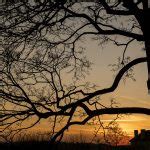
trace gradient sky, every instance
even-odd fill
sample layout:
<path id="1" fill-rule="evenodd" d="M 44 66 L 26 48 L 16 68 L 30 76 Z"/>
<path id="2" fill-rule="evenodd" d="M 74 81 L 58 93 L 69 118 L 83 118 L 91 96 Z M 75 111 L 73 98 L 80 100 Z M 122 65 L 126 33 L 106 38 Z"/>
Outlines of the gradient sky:
<path id="1" fill-rule="evenodd" d="M 101 89 L 109 87 L 112 85 L 116 73 L 111 71 L 112 68 L 108 65 L 117 63 L 117 58 L 122 56 L 124 48 L 125 47 L 121 47 L 115 46 L 112 42 L 105 44 L 107 45 L 103 45 L 103 47 L 99 45 L 99 41 L 93 41 L 90 36 L 86 36 L 84 37 L 83 37 L 81 42 L 79 42 L 77 47 L 75 48 L 78 48 L 78 46 L 83 46 L 85 49 L 85 53 L 88 59 L 93 63 L 92 68 L 92 70 L 90 70 L 89 75 L 86 76 L 85 81 L 89 81 L 99 86 L 99 89 Z M 113 97 L 120 107 L 127 107 L 125 106 L 132 107 L 145 107 L 150 108 L 150 95 L 148 95 L 147 86 L 147 65 L 145 62 L 134 67 L 134 76 L 136 80 L 137 81 L 133 81 L 130 79 L 126 79 L 126 82 L 121 81 L 119 84 L 118 88 L 112 93 L 101 96 L 102 102 L 106 105 L 108 104 L 110 99 Z M 128 116 L 124 116 L 124 117 L 118 120 L 120 127 L 130 135 L 133 135 L 133 131 L 134 129 L 138 129 L 139 130 L 144 128 L 146 129 L 150 129 L 150 116 L 142 115 L 133 115 L 135 114 Z M 133 41 L 129 46 L 126 53 L 126 56 L 130 56 L 132 61 L 132 59 L 145 56 L 145 52 L 143 49 L 143 44 L 136 41 Z M 86 125 L 84 126 L 77 126 L 71 127 L 67 133 L 72 134 L 80 134 L 80 132 L 91 134 L 93 134 L 94 128 L 94 127 Z M 44 121 L 37 127 L 36 126 L 36 130 L 48 130 L 50 129 L 49 124 L 45 121 L 41 120 Z M 106 115 L 101 118 L 105 122 L 109 122 L 112 118 L 112 116 L 108 116 Z M 125 41 L 127 40 L 123 37 L 119 37 L 120 42 L 121 41 Z M 64 80 L 68 80 L 64 75 Z"/>
<path id="2" fill-rule="evenodd" d="M 134 67 L 134 76 L 136 80 L 137 81 L 131 81 L 133 80 L 127 78 L 125 82 L 121 81 L 117 89 L 112 93 L 104 95 L 101 98 L 105 101 L 106 99 L 106 101 L 111 98 L 115 98 L 116 102 L 118 102 L 121 107 L 125 106 L 132 107 L 143 107 L 150 108 L 150 95 L 148 95 L 147 86 L 147 65 L 146 63 L 142 63 L 137 65 Z M 111 42 L 108 44 L 103 47 L 105 48 L 101 48 L 101 46 L 98 46 L 98 41 L 93 42 L 89 41 L 87 41 L 91 39 L 89 39 L 85 42 L 88 48 L 86 48 L 88 57 L 89 57 L 94 64 L 93 63 L 93 68 L 90 75 L 87 77 L 90 81 L 95 83 L 99 85 L 101 89 L 102 88 L 103 88 L 111 86 L 116 73 L 111 71 L 111 67 L 107 65 L 117 63 L 117 59 L 118 57 L 122 57 L 122 52 L 123 54 L 124 47 L 118 47 L 111 43 Z M 132 134 L 134 129 L 150 129 L 150 116 L 142 115 L 134 115 L 128 116 L 124 118 L 118 121 L 118 122 L 123 129 L 124 130 L 130 134 Z M 146 56 L 145 55 L 145 51 L 141 49 L 143 49 L 143 43 L 139 43 L 136 41 L 130 44 L 127 50 L 126 55 L 131 57 L 131 60 L 135 58 L 142 57 Z M 124 40 L 122 36 L 122 41 Z"/>
<path id="3" fill-rule="evenodd" d="M 117 59 L 118 57 L 122 57 L 123 47 L 118 47 L 111 43 L 108 44 L 104 46 L 104 49 L 100 46 L 98 46 L 98 41 L 93 41 L 89 38 L 85 38 L 81 45 L 79 46 L 84 46 L 86 49 L 85 53 L 89 59 L 93 63 L 92 70 L 91 70 L 89 75 L 86 76 L 85 80 L 94 83 L 98 85 L 100 89 L 105 88 L 111 86 L 116 73 L 109 70 L 112 68 L 107 65 L 117 63 Z M 118 88 L 112 93 L 101 96 L 102 101 L 106 106 L 111 98 L 115 98 L 115 100 L 118 104 L 118 106 L 123 107 L 143 107 L 150 108 L 150 95 L 148 95 L 147 86 L 147 65 L 146 63 L 142 63 L 137 65 L 134 67 L 134 76 L 136 80 L 137 81 L 133 81 L 130 79 L 126 79 L 126 82 L 121 81 L 119 84 Z M 124 116 L 120 119 L 117 121 L 122 129 L 123 129 L 123 131 L 127 132 L 128 135 L 133 136 L 134 129 L 139 129 L 137 130 L 146 129 L 150 129 L 150 116 L 144 115 L 139 115 L 131 114 L 133 115 Z M 144 45 L 135 41 L 129 46 L 129 47 L 127 51 L 126 56 L 130 56 L 132 61 L 132 59 L 145 56 L 145 51 L 140 49 L 142 49 Z M 86 134 L 93 135 L 94 128 L 95 127 L 86 125 L 84 126 L 74 126 L 68 129 L 70 130 L 65 133 L 68 134 L 79 134 L 81 133 Z M 45 130 L 49 129 L 49 126 L 45 120 L 39 127 L 35 128 L 41 131 L 41 127 L 44 131 Z M 111 121 L 112 117 L 113 116 L 104 115 L 103 117 L 102 115 L 102 120 L 106 123 Z M 68 80 L 67 77 L 66 80 Z"/>
<path id="4" fill-rule="evenodd" d="M 99 45 L 99 41 L 94 40 L 96 41 L 91 40 L 91 38 L 88 34 L 88 36 L 84 36 L 76 45 L 77 50 L 82 45 L 85 49 L 85 54 L 89 60 L 93 63 L 92 68 L 92 69 L 89 74 L 89 75 L 86 76 L 85 81 L 89 81 L 98 85 L 100 89 L 106 88 L 111 86 L 113 82 L 116 73 L 111 71 L 112 68 L 107 65 L 117 63 L 117 58 L 122 56 L 124 48 L 125 47 L 120 47 L 116 46 L 111 42 L 108 43 L 102 46 Z M 111 98 L 115 98 L 115 100 L 118 104 L 118 106 L 123 107 L 129 106 L 145 107 L 150 108 L 150 95 L 148 95 L 147 86 L 147 65 L 145 62 L 134 67 L 134 76 L 136 80 L 137 81 L 132 81 L 131 79 L 127 79 L 126 82 L 121 81 L 119 84 L 118 88 L 112 93 L 101 96 L 101 98 L 104 104 L 107 105 L 107 104 Z M 150 129 L 150 117 L 145 115 L 136 115 L 132 115 L 123 117 L 122 119 L 118 120 L 118 122 L 125 132 L 126 131 L 128 134 L 132 135 L 134 129 Z M 145 51 L 141 49 L 143 49 L 143 43 L 140 43 L 136 41 L 133 41 L 129 46 L 126 52 L 126 56 L 130 56 L 132 61 L 132 59 L 145 56 Z M 75 126 L 76 127 L 72 127 L 69 130 L 70 133 L 78 133 L 81 131 L 87 133 L 87 131 L 93 133 L 93 127 L 89 126 L 85 126 L 81 127 Z M 116 25 L 117 28 L 119 24 L 119 22 L 123 21 L 125 26 L 129 26 L 133 25 L 124 19 L 130 19 L 126 17 L 126 18 L 122 17 L 120 20 L 112 22 Z M 105 116 L 107 115 L 103 116 L 103 120 L 104 122 L 108 122 L 113 118 L 110 116 Z M 119 42 L 128 40 L 123 37 L 119 37 Z M 42 126 L 43 128 L 47 129 L 48 125 L 45 121 Z M 64 80 L 68 81 L 68 77 L 64 76 Z"/>

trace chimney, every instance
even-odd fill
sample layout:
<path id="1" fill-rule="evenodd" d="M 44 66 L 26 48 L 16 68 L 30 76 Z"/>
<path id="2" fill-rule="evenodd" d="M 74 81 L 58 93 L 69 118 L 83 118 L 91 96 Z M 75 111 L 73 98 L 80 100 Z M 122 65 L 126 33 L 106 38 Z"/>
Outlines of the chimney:
<path id="1" fill-rule="evenodd" d="M 137 138 L 138 136 L 138 130 L 134 130 L 134 137 Z"/>
<path id="2" fill-rule="evenodd" d="M 145 129 L 141 129 L 141 138 L 142 140 L 145 136 L 146 130 Z"/>

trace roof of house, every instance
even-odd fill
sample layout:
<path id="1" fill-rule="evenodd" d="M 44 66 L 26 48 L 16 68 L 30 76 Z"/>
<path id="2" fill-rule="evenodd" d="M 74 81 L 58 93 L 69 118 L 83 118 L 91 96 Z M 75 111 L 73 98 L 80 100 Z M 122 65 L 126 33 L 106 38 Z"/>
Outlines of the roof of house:
<path id="1" fill-rule="evenodd" d="M 145 141 L 150 141 L 150 130 L 145 130 L 143 135 L 142 133 L 139 134 L 135 137 L 130 140 L 131 144 L 132 142 Z"/>

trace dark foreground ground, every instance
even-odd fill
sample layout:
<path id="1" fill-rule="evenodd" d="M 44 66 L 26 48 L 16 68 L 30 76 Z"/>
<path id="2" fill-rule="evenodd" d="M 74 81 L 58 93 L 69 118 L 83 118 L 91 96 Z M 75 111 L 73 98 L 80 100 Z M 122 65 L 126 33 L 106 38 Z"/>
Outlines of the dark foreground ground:
<path id="1" fill-rule="evenodd" d="M 32 141 L 34 142 L 29 141 L 27 142 L 17 142 L 12 144 L 0 143 L 0 150 L 30 150 L 150 150 L 150 147 L 144 146 L 146 147 L 140 146 L 142 147 L 136 146 L 123 146 L 113 147 L 109 145 L 101 144 L 95 144 L 79 143 L 57 143 L 52 146 L 47 142 L 38 142 Z"/>

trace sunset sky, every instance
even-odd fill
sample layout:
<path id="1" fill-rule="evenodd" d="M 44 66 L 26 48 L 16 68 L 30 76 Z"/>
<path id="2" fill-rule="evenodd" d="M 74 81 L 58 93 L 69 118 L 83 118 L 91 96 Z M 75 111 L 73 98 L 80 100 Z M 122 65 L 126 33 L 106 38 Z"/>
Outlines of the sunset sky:
<path id="1" fill-rule="evenodd" d="M 115 92 L 105 95 L 102 96 L 102 100 L 106 101 L 111 98 L 115 98 L 116 102 L 118 102 L 119 106 L 121 107 L 126 106 L 131 107 L 133 106 L 150 108 L 150 95 L 148 95 L 147 86 L 147 65 L 146 63 L 142 63 L 137 65 L 134 67 L 134 76 L 136 80 L 137 81 L 131 81 L 133 80 L 127 78 L 125 82 L 121 81 L 118 88 L 117 88 Z M 112 42 L 106 45 L 102 48 L 101 46 L 97 46 L 98 42 L 92 42 L 87 40 L 87 49 L 89 58 L 91 59 L 94 64 L 93 63 L 93 68 L 90 75 L 87 78 L 92 82 L 97 83 L 100 87 L 101 88 L 109 87 L 112 83 L 116 73 L 111 71 L 111 67 L 107 65 L 117 63 L 117 58 L 120 57 L 122 58 L 122 54 L 124 49 L 124 47 L 119 47 L 115 46 Z M 120 125 L 128 134 L 132 135 L 134 129 L 150 129 L 150 117 L 145 115 L 134 115 L 134 114 L 130 116 L 127 116 L 117 121 Z M 143 44 L 136 41 L 132 42 L 127 49 L 126 56 L 131 56 L 131 60 L 135 58 L 142 57 L 146 56 L 145 55 L 145 51 L 141 49 L 143 49 Z M 121 37 L 122 42 L 123 41 L 123 37 Z"/>
<path id="2" fill-rule="evenodd" d="M 148 95 L 147 86 L 147 64 L 145 63 L 141 63 L 134 67 L 134 76 L 136 80 L 137 81 L 133 81 L 130 79 L 126 79 L 126 82 L 121 81 L 116 91 L 110 94 L 104 95 L 103 94 L 102 99 L 106 100 L 111 98 L 115 98 L 116 102 L 118 102 L 120 107 L 121 106 L 126 106 L 131 107 L 133 106 L 150 108 L 150 95 Z M 103 88 L 111 86 L 114 78 L 115 77 L 115 73 L 111 71 L 111 67 L 107 65 L 117 63 L 117 59 L 118 57 L 122 57 L 122 52 L 123 54 L 124 47 L 118 47 L 111 43 L 110 43 L 106 45 L 101 48 L 101 46 L 97 46 L 99 42 L 94 42 L 88 41 L 87 48 L 89 57 L 92 61 L 94 63 L 93 66 L 91 73 L 88 78 L 91 82 L 92 81 L 100 86 L 100 88 Z M 149 117 L 145 115 L 136 115 L 132 114 L 134 115 L 128 116 L 118 121 L 118 122 L 123 129 L 124 130 L 130 134 L 132 134 L 134 129 L 150 129 L 150 117 Z M 143 45 L 141 42 L 140 44 L 136 41 L 134 41 L 128 48 L 126 54 L 126 56 L 130 56 L 132 61 L 132 59 L 145 56 L 145 51 L 141 49 L 143 49 Z M 125 39 L 121 38 L 122 42 Z"/>
<path id="3" fill-rule="evenodd" d="M 125 46 L 117 46 L 112 41 L 114 40 L 122 44 L 130 40 L 129 38 L 117 35 L 111 35 L 107 36 L 111 39 L 108 43 L 107 39 L 102 37 L 103 32 L 98 31 L 95 26 L 89 25 L 84 26 L 90 20 L 77 16 L 76 18 L 65 20 L 64 22 L 60 19 L 57 26 L 55 26 L 55 22 L 53 23 L 53 19 L 58 19 L 52 17 L 48 23 L 54 24 L 52 27 L 44 22 L 40 23 L 40 20 L 45 13 L 42 8 L 40 15 L 36 18 L 33 17 L 34 22 L 30 24 L 33 24 L 39 16 L 39 27 L 33 28 L 34 31 L 40 29 L 39 33 L 36 31 L 37 36 L 32 44 L 31 38 L 34 37 L 34 33 L 27 41 L 27 46 L 22 45 L 16 49 L 16 52 L 21 49 L 21 53 L 17 52 L 15 57 L 28 57 L 24 59 L 27 62 L 18 64 L 14 70 L 17 70 L 17 66 L 23 66 L 22 72 L 16 72 L 16 77 L 24 89 L 29 92 L 29 96 L 35 102 L 32 104 L 27 96 L 25 96 L 26 102 L 23 98 L 23 103 L 28 103 L 31 107 L 31 112 L 35 111 L 36 116 L 38 111 L 44 112 L 43 118 L 41 119 L 39 124 L 33 127 L 30 131 L 52 131 L 52 127 L 56 128 L 56 130 L 60 128 L 60 123 L 62 120 L 62 128 L 64 124 L 63 120 L 69 117 L 65 114 L 69 112 L 71 117 L 70 122 L 74 119 L 80 119 L 78 114 L 74 114 L 74 112 L 82 114 L 78 110 L 82 109 L 83 117 L 85 112 L 89 115 L 81 104 L 74 108 L 67 107 L 67 110 L 62 109 L 61 105 L 73 104 L 78 100 L 88 95 L 78 92 L 74 92 L 77 90 L 86 92 L 86 87 L 84 83 L 89 82 L 96 85 L 99 90 L 111 87 L 116 76 L 119 70 L 114 72 L 111 65 L 118 63 L 118 58 L 122 59 Z M 111 100 L 114 99 L 116 107 L 133 107 L 150 108 L 150 95 L 148 95 L 147 84 L 148 75 L 147 66 L 147 62 L 135 65 L 132 73 L 135 81 L 130 78 L 126 78 L 121 80 L 116 90 L 112 93 L 101 95 L 99 99 L 101 106 L 111 108 Z M 133 136 L 134 130 L 138 130 L 145 129 L 150 130 L 150 116 L 139 114 L 130 114 L 126 115 L 122 115 L 117 121 L 120 126 L 129 136 Z M 106 32 L 110 30 L 116 30 L 108 25 L 112 24 L 117 29 L 141 34 L 140 28 L 136 28 L 132 27 L 134 23 L 136 23 L 132 16 L 127 16 L 119 17 L 115 20 L 115 14 L 112 18 L 108 16 L 102 11 L 101 15 L 106 19 L 105 25 L 101 25 L 101 29 L 105 30 L 107 28 Z M 127 48 L 125 55 L 125 58 L 130 56 L 130 61 L 140 57 L 145 57 L 146 53 L 144 49 L 144 43 L 134 40 Z M 81 132 L 90 138 L 93 136 L 94 130 L 99 127 L 95 125 L 87 125 L 81 126 L 72 126 L 64 132 L 68 135 L 80 135 Z M 75 76 L 72 75 L 76 73 L 76 68 L 82 75 L 82 69 L 88 69 L 88 64 L 84 56 L 92 63 L 88 73 L 81 79 L 74 82 Z M 102 115 L 100 118 L 104 125 L 112 121 L 117 115 Z M 82 13 L 86 13 L 78 5 L 72 6 L 73 11 L 78 11 Z M 40 115 L 34 118 L 30 117 L 29 120 L 25 120 L 25 126 L 34 122 L 33 118 L 40 119 Z M 86 101 L 86 105 L 92 109 L 96 109 L 93 103 L 90 107 L 89 101 L 94 99 L 96 103 L 96 96 L 88 101 Z M 47 116 L 47 111 L 59 111 L 53 116 Z M 7 105 L 5 106 L 14 110 L 15 106 Z M 49 109 L 40 106 L 40 102 L 42 105 L 46 105 L 51 108 Z M 80 48 L 83 50 L 84 54 L 79 55 Z M 100 40 L 107 42 L 100 45 Z M 19 114 L 21 109 L 21 105 L 18 105 Z M 21 102 L 16 95 L 17 103 Z M 22 89 L 21 94 L 27 95 Z M 59 10 L 57 18 L 61 17 Z M 96 25 L 98 26 L 104 23 L 103 21 Z M 64 27 L 61 30 L 62 22 L 64 23 Z M 58 47 L 54 47 L 57 42 L 59 43 Z M 94 21 L 92 14 L 88 14 Z M 33 89 L 28 86 L 29 82 L 33 88 Z M 49 18 L 49 14 L 44 17 Z M 83 35 L 80 40 L 79 35 Z M 37 110 L 32 107 L 37 106 Z M 62 115 L 67 117 L 62 119 Z M 22 79 L 20 74 L 25 77 Z M 112 19 L 108 20 L 107 21 L 107 17 Z M 92 93 L 95 89 L 91 89 Z M 72 96 L 68 95 L 72 92 Z M 40 28 L 40 25 L 45 27 Z M 27 51 L 23 54 L 25 49 Z M 26 32 L 27 29 L 23 30 Z M 8 55 L 9 50 L 6 54 Z M 25 72 L 27 68 L 27 73 Z M 57 131 L 52 132 L 56 133 Z"/>
<path id="4" fill-rule="evenodd" d="M 85 47 L 86 49 L 85 53 L 89 59 L 93 63 L 92 70 L 91 70 L 89 75 L 86 76 L 85 80 L 94 83 L 99 86 L 100 89 L 106 88 L 110 86 L 111 86 L 112 83 L 116 73 L 111 71 L 111 67 L 108 65 L 117 63 L 117 59 L 118 57 L 122 57 L 123 47 L 118 47 L 111 43 L 110 43 L 106 45 L 102 48 L 101 46 L 98 46 L 98 41 L 93 41 L 89 38 L 85 38 L 81 45 Z M 110 104 L 110 99 L 113 97 L 120 107 L 143 107 L 150 108 L 150 95 L 148 95 L 147 86 L 147 65 L 145 62 L 134 67 L 134 76 L 136 80 L 137 81 L 131 81 L 133 80 L 127 78 L 125 82 L 121 81 L 117 89 L 112 93 L 101 96 L 102 101 L 104 105 Z M 134 129 L 138 129 L 139 131 L 142 129 L 150 129 L 150 116 L 144 115 L 137 115 L 133 114 L 131 115 L 126 115 L 121 118 L 117 121 L 122 129 L 130 136 L 133 136 Z M 144 44 L 134 41 L 129 47 L 127 51 L 126 56 L 130 56 L 132 61 L 132 59 L 145 56 L 145 51 L 140 49 L 142 49 Z M 84 134 L 88 134 L 91 136 L 93 134 L 94 128 L 93 126 L 86 125 L 84 126 L 74 126 L 68 129 L 70 130 L 65 132 L 67 133 L 65 134 L 80 134 L 81 131 Z M 111 122 L 112 116 L 108 116 L 104 115 L 106 116 L 102 116 L 102 121 L 105 123 Z M 48 129 L 48 125 L 45 121 L 41 126 L 37 128 L 38 130 L 42 128 L 43 130 L 47 130 Z M 66 78 L 65 76 L 64 79 Z"/>

